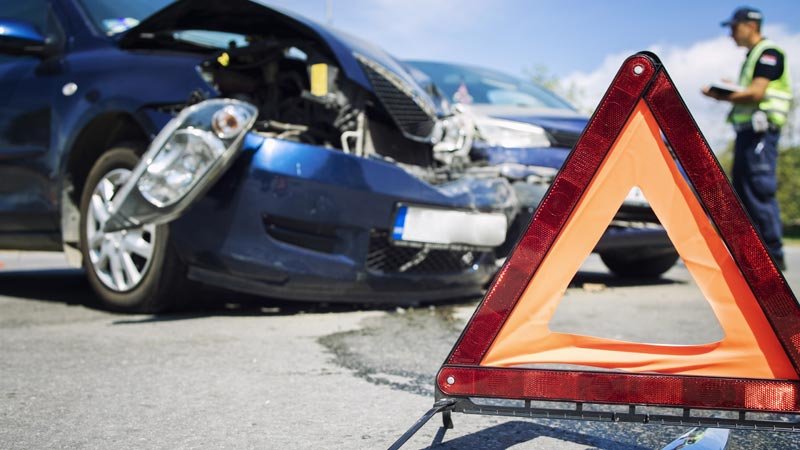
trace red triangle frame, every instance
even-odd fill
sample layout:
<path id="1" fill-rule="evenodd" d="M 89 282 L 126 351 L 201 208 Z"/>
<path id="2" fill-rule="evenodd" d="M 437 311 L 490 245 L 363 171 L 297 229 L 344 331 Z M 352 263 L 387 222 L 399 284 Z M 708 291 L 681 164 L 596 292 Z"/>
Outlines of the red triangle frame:
<path id="1" fill-rule="evenodd" d="M 480 366 L 481 362 L 553 244 L 639 102 L 643 100 L 651 111 L 703 206 L 735 261 L 796 372 L 800 375 L 800 306 L 780 271 L 776 267 L 672 81 L 656 56 L 643 51 L 625 61 L 576 145 L 537 210 L 527 230 L 500 271 L 437 375 L 437 390 L 446 397 L 480 397 L 535 400 L 557 400 L 581 402 L 744 410 L 764 412 L 800 412 L 800 381 L 684 375 L 515 368 Z"/>

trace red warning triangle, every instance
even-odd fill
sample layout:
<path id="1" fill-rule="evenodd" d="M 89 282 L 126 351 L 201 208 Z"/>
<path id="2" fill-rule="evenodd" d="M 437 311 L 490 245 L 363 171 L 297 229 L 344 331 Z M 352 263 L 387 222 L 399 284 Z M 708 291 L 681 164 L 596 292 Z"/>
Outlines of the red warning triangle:
<path id="1" fill-rule="evenodd" d="M 800 413 L 800 306 L 782 275 L 773 262 L 671 80 L 655 55 L 641 52 L 625 61 L 588 125 L 535 214 L 527 230 L 499 273 L 437 376 L 437 389 L 447 397 L 480 397 L 627 404 Z M 551 331 L 547 326 L 567 286 L 600 237 L 633 186 L 640 187 L 717 317 L 726 336 L 712 344 L 674 346 L 627 342 Z M 567 364 L 591 368 L 587 370 L 562 370 L 535 368 L 547 364 Z"/>

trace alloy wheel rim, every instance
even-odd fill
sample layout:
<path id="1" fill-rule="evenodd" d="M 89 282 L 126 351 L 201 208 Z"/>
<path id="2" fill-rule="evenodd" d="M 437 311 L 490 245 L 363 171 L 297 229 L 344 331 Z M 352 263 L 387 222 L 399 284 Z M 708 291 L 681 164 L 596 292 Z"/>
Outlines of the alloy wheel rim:
<path id="1" fill-rule="evenodd" d="M 109 209 L 114 195 L 130 176 L 131 170 L 119 168 L 106 173 L 94 188 L 87 213 L 86 227 L 87 245 L 90 262 L 97 277 L 106 288 L 116 292 L 130 291 L 140 284 L 152 263 L 156 234 L 156 226 L 152 224 L 137 228 L 113 232 L 104 232 L 103 227 L 110 216 Z"/>

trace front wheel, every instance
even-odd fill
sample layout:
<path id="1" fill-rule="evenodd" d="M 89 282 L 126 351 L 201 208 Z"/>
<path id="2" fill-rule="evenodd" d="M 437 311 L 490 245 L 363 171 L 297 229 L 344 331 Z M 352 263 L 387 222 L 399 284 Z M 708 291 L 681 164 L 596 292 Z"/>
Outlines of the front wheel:
<path id="1" fill-rule="evenodd" d="M 114 196 L 131 174 L 140 159 L 133 147 L 120 146 L 109 150 L 96 161 L 89 173 L 82 193 L 80 206 L 81 218 L 81 250 L 89 282 L 102 301 L 109 309 L 127 312 L 158 312 L 177 307 L 183 295 L 182 288 L 185 283 L 185 268 L 169 244 L 169 227 L 165 225 L 146 225 L 142 227 L 114 232 L 103 232 L 103 227 L 109 216 L 109 207 Z"/>
<path id="2" fill-rule="evenodd" d="M 654 278 L 658 277 L 670 269 L 678 259 L 679 255 L 673 250 L 669 250 L 654 254 L 639 254 L 628 252 L 605 252 L 600 254 L 601 259 L 606 266 L 616 275 L 623 277 L 640 278 Z"/>

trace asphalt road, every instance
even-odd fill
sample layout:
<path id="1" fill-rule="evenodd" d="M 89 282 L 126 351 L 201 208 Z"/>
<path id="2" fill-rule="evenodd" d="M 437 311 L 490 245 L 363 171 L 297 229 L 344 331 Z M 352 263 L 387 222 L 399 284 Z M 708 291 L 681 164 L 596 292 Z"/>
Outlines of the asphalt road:
<path id="1" fill-rule="evenodd" d="M 258 301 L 233 294 L 220 294 L 217 301 L 187 314 L 157 316 L 112 314 L 99 309 L 80 271 L 66 269 L 61 255 L 0 253 L 0 400 L 0 449 L 73 448 L 386 448 L 432 404 L 433 377 L 474 309 L 475 301 L 410 309 L 363 310 L 351 307 Z M 643 285 L 626 283 L 609 275 L 596 257 L 590 257 L 571 285 L 551 324 L 553 328 L 608 337 L 670 343 L 693 343 L 720 338 L 720 327 L 684 267 L 674 267 L 661 282 Z M 441 448 L 528 449 L 631 449 L 660 448 L 688 429 L 679 427 L 564 421 L 546 421 L 454 415 L 455 429 L 446 432 Z M 795 434 L 735 431 L 729 449 L 787 449 L 800 448 L 800 439 Z M 796 292 L 800 292 L 800 247 L 789 248 L 787 280 Z M 438 417 L 424 427 L 406 448 L 426 448 L 438 436 Z"/>

